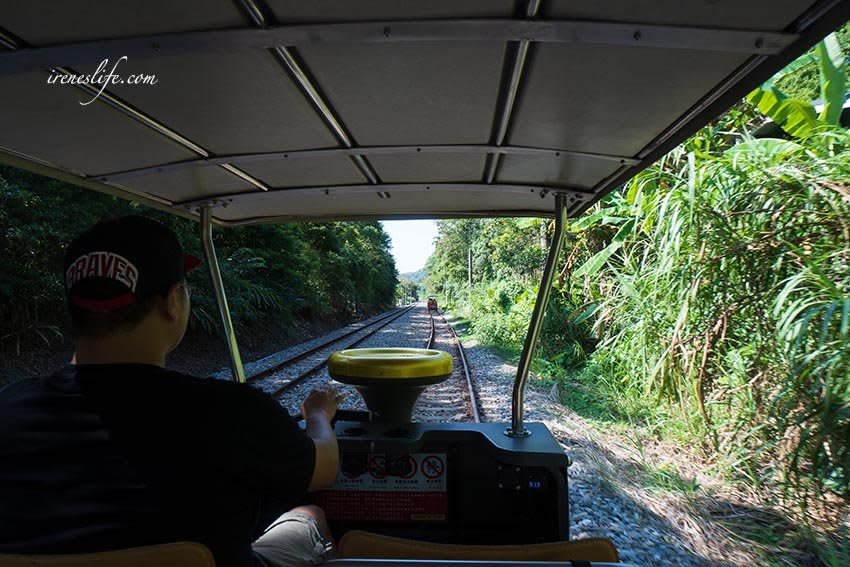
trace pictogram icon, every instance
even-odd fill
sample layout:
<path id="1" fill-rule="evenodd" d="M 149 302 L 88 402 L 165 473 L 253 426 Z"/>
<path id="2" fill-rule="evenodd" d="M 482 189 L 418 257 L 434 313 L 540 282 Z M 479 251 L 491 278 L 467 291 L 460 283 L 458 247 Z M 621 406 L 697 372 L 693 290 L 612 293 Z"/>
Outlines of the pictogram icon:
<path id="1" fill-rule="evenodd" d="M 445 470 L 445 464 L 442 458 L 434 455 L 431 455 L 424 458 L 421 465 L 423 474 L 430 479 L 435 479 L 441 477 Z"/>

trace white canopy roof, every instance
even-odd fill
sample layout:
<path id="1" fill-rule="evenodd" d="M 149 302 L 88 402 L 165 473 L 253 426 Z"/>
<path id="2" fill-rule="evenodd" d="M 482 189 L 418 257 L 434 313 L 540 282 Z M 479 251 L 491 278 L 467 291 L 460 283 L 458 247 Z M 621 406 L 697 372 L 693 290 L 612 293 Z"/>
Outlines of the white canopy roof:
<path id="1" fill-rule="evenodd" d="M 202 203 L 214 200 L 216 222 L 234 224 L 293 219 L 404 218 L 553 214 L 555 193 L 567 194 L 572 216 L 580 213 L 724 110 L 850 16 L 849 0 L 463 0 L 310 0 L 147 0 L 143 1 L 39 0 L 0 4 L 0 97 L 0 161 L 186 214 Z M 157 84 L 111 84 L 88 106 L 101 87 L 48 84 L 48 78 L 94 73 L 105 58 L 110 69 L 124 55 L 115 72 L 125 80 L 132 74 L 156 75 Z"/>

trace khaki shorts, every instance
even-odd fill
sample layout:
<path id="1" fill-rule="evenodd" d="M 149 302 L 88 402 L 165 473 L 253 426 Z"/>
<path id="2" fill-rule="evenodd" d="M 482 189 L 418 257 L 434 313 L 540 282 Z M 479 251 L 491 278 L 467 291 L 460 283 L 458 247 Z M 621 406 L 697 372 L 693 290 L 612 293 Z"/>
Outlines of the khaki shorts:
<path id="1" fill-rule="evenodd" d="M 269 567 L 296 567 L 316 565 L 327 559 L 333 550 L 333 544 L 322 535 L 315 519 L 306 513 L 289 511 L 281 516 L 267 528 L 264 532 L 252 545 L 253 552 L 263 564 Z"/>

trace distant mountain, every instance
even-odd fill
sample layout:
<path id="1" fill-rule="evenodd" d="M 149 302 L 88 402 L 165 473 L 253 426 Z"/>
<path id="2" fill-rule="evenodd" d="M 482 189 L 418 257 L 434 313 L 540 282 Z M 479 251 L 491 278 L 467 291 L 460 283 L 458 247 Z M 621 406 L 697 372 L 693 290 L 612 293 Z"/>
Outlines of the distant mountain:
<path id="1" fill-rule="evenodd" d="M 427 275 L 427 271 L 423 268 L 415 272 L 411 272 L 400 274 L 400 278 L 401 277 L 408 279 L 418 284 L 422 284 Z"/>

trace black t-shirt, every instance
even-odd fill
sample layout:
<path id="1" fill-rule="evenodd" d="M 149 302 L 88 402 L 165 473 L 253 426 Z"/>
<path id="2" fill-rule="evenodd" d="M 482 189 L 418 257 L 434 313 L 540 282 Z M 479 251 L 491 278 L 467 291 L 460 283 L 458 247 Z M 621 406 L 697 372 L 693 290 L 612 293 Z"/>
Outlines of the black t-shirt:
<path id="1" fill-rule="evenodd" d="M 0 390 L 0 553 L 69 553 L 103 550 L 180 540 L 199 541 L 210 547 L 219 566 L 252 565 L 250 544 L 274 518 L 303 501 L 315 464 L 315 445 L 273 398 L 243 384 L 194 377 L 144 364 L 70 366 L 50 377 L 17 381 Z"/>

